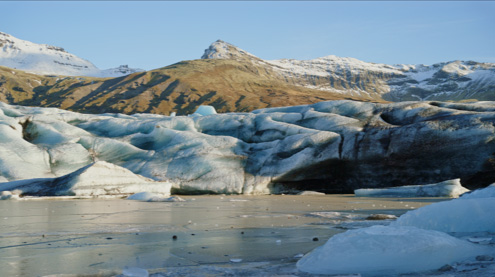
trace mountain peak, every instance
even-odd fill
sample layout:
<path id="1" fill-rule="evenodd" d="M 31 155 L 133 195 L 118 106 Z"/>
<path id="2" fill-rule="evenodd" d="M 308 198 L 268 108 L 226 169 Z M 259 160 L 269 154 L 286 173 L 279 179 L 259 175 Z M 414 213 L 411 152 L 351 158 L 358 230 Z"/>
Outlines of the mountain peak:
<path id="1" fill-rule="evenodd" d="M 247 59 L 251 60 L 254 59 L 260 59 L 255 56 L 233 45 L 222 40 L 218 39 L 218 40 L 212 43 L 205 51 L 201 58 L 202 59 L 226 59 L 243 60 Z"/>

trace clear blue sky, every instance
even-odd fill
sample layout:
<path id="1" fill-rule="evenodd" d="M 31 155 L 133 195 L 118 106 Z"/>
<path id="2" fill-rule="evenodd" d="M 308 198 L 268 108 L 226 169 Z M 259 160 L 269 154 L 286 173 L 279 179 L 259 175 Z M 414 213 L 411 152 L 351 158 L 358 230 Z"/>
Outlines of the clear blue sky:
<path id="1" fill-rule="evenodd" d="M 219 39 L 229 42 L 263 59 L 278 59 L 282 58 L 309 59 L 330 55 L 355 58 L 369 62 L 396 64 L 428 64 L 459 59 L 486 62 L 495 62 L 495 2 L 423 1 L 414 2 L 390 1 L 379 2 L 363 1 L 338 2 L 332 1 L 299 2 L 295 1 L 254 2 L 226 1 L 175 2 L 165 1 L 136 2 L 130 1 L 46 2 L 40 1 L 28 2 L 0 2 L 0 30 L 21 39 L 63 47 L 68 51 L 92 62 L 101 69 L 113 67 L 123 64 L 148 70 L 165 66 L 183 60 L 198 59 L 212 42 Z"/>

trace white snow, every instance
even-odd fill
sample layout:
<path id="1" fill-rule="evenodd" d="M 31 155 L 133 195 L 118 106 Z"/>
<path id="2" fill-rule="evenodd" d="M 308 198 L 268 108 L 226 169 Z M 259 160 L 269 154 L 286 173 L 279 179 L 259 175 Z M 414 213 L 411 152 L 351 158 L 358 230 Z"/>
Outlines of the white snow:
<path id="1" fill-rule="evenodd" d="M 327 56 L 310 60 L 296 60 L 290 59 L 272 60 L 268 61 L 270 64 L 275 65 L 274 69 L 278 69 L 284 72 L 301 75 L 328 76 L 333 73 L 351 72 L 355 74 L 358 74 L 368 70 L 371 71 L 392 74 L 402 74 L 402 71 L 390 65 L 364 62 L 353 58 L 345 58 L 332 55 Z"/>
<path id="2" fill-rule="evenodd" d="M 409 65 L 403 64 L 391 65 L 374 63 L 361 61 L 354 58 L 340 57 L 333 55 L 307 60 L 282 59 L 278 60 L 263 60 L 243 50 L 228 43 L 219 40 L 213 43 L 205 52 L 202 59 L 223 59 L 246 60 L 258 65 L 269 68 L 294 84 L 309 88 L 347 95 L 374 98 L 390 93 L 399 100 L 405 95 L 418 98 L 420 101 L 442 96 L 447 97 L 458 94 L 460 90 L 467 88 L 475 93 L 481 90 L 489 90 L 495 83 L 495 63 L 478 63 L 470 61 L 455 61 L 439 63 L 431 65 Z M 425 90 L 426 95 L 421 96 L 409 90 L 418 89 Z M 362 79 L 368 79 L 364 83 L 372 86 L 367 88 L 363 87 Z M 345 84 L 344 87 L 334 86 L 335 82 Z M 447 90 L 452 87 L 456 87 L 459 89 Z M 433 78 L 436 82 L 430 82 Z M 445 74 L 449 75 L 446 79 Z"/>
<path id="3" fill-rule="evenodd" d="M 205 50 L 204 55 L 200 58 L 205 59 L 233 59 L 246 57 L 259 60 L 257 57 L 229 43 L 225 42 L 221 40 L 217 40 L 209 46 L 209 48 Z"/>
<path id="4" fill-rule="evenodd" d="M 121 66 L 117 68 L 104 70 L 98 69 L 95 65 L 88 61 L 70 53 L 66 52 L 63 48 L 44 44 L 38 44 L 16 38 L 8 34 L 0 32 L 0 45 L 3 45 L 0 49 L 0 65 L 39 74 L 74 76 L 114 77 L 127 75 L 131 73 L 138 72 L 144 70 L 130 68 L 127 66 Z"/>
<path id="5" fill-rule="evenodd" d="M 391 188 L 373 189 L 358 189 L 354 191 L 356 197 L 386 197 L 390 196 L 397 197 L 447 197 L 456 198 L 465 193 L 469 191 L 469 190 L 461 186 L 460 179 L 455 179 L 433 184 L 425 185 L 409 186 L 395 187 Z"/>

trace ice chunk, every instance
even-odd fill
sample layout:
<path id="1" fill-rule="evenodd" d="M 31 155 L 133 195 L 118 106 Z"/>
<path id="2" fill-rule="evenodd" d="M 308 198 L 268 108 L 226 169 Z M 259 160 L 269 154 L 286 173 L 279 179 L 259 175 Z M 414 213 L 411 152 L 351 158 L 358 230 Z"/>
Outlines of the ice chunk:
<path id="1" fill-rule="evenodd" d="M 84 167 L 70 174 L 56 178 L 32 179 L 8 182 L 0 184 L 0 190 L 8 190 L 19 189 L 23 195 L 54 196 L 72 195 L 81 196 L 123 195 L 128 195 L 136 192 L 147 191 L 169 196 L 172 184 L 168 182 L 158 182 L 133 173 L 127 169 L 106 162 L 100 161 Z"/>
<path id="2" fill-rule="evenodd" d="M 0 200 L 18 199 L 19 199 L 19 196 L 15 194 L 14 194 L 10 191 L 4 191 L 0 192 Z"/>
<path id="3" fill-rule="evenodd" d="M 145 269 L 140 268 L 136 267 L 132 267 L 124 269 L 122 275 L 128 277 L 148 277 L 149 275 L 148 271 Z"/>
<path id="4" fill-rule="evenodd" d="M 436 230 L 446 232 L 495 232 L 495 219 L 493 215 L 495 208 L 495 198 L 484 198 L 468 199 L 460 198 L 452 200 L 433 204 L 408 212 L 400 217 L 397 221 L 392 223 L 392 225 L 399 226 L 414 226 L 419 228 Z"/>
<path id="5" fill-rule="evenodd" d="M 312 196 L 325 195 L 325 193 L 314 191 L 302 191 L 297 194 L 298 195 L 308 195 Z"/>
<path id="6" fill-rule="evenodd" d="M 391 275 L 437 269 L 446 264 L 476 256 L 482 250 L 477 246 L 441 232 L 410 227 L 392 226 L 373 226 L 367 228 L 352 230 L 334 236 L 324 245 L 316 249 L 298 261 L 297 268 L 302 271 L 315 274 L 340 274 Z"/>
<path id="7" fill-rule="evenodd" d="M 217 113 L 214 107 L 213 106 L 205 105 L 200 105 L 197 109 L 193 115 L 196 115 L 203 116 L 217 114 Z"/>
<path id="8" fill-rule="evenodd" d="M 428 185 L 408 186 L 399 187 L 376 189 L 358 189 L 354 191 L 356 197 L 386 197 L 390 196 L 397 197 L 450 197 L 455 198 L 469 191 L 469 190 L 461 186 L 460 179 L 456 179 Z"/>
<path id="9" fill-rule="evenodd" d="M 169 195 L 164 195 L 147 192 L 139 192 L 127 197 L 127 200 L 134 200 L 148 202 L 181 202 L 185 201 L 185 200 L 177 196 L 171 197 L 163 197 Z"/>
<path id="10" fill-rule="evenodd" d="M 475 190 L 469 193 L 463 194 L 461 198 L 464 199 L 470 199 L 489 198 L 495 198 L 495 184 L 493 184 L 483 189 L 481 189 Z"/>

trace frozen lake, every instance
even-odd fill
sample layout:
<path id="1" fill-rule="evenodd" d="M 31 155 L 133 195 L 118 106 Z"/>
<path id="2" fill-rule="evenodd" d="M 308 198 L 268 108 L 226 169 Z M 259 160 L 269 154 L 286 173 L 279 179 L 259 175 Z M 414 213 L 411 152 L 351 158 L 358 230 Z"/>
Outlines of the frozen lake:
<path id="1" fill-rule="evenodd" d="M 325 242 L 333 235 L 349 229 L 377 224 L 384 221 L 365 220 L 370 214 L 388 214 L 398 216 L 412 209 L 421 207 L 446 198 L 359 198 L 349 195 L 297 196 L 224 196 L 192 196 L 182 197 L 187 201 L 170 203 L 156 202 L 152 203 L 118 199 L 34 200 L 0 201 L 0 267 L 4 276 L 27 276 L 61 274 L 91 274 L 112 275 L 121 274 L 123 269 L 130 267 L 146 268 L 150 273 L 161 272 L 169 275 L 210 274 L 271 272 L 305 275 L 296 271 L 295 264 L 299 254 L 305 254 Z"/>

